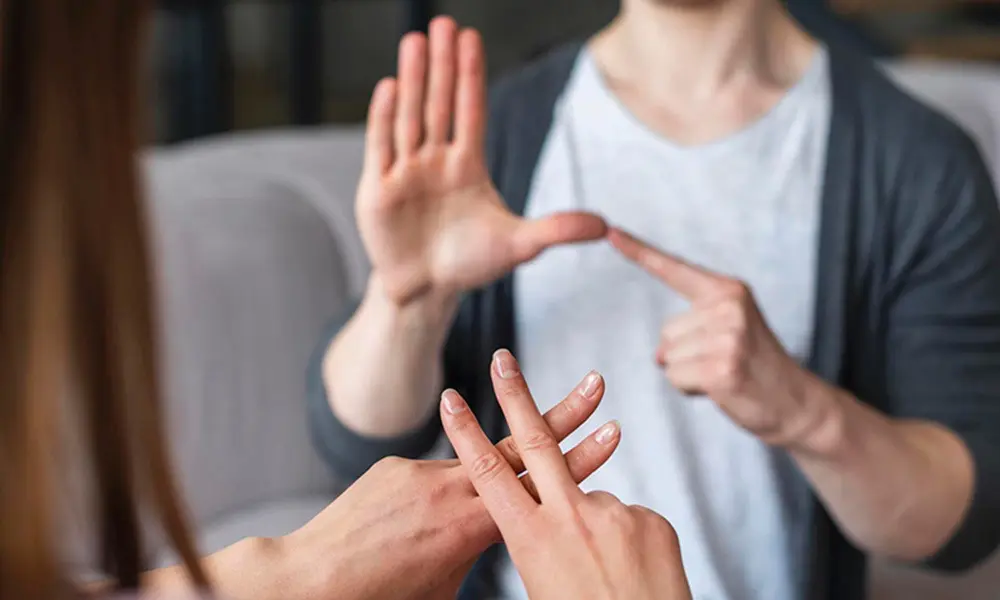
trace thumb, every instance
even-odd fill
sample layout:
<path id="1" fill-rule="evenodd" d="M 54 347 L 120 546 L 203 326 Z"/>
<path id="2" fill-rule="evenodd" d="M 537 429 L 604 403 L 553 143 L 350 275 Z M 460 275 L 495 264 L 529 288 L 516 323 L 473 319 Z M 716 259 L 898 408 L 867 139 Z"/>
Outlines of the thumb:
<path id="1" fill-rule="evenodd" d="M 582 212 L 564 212 L 533 220 L 522 220 L 514 234 L 514 249 L 518 262 L 525 262 L 534 258 L 547 249 L 559 245 L 577 243 L 602 239 L 607 234 L 608 226 L 602 217 L 592 213 Z"/>

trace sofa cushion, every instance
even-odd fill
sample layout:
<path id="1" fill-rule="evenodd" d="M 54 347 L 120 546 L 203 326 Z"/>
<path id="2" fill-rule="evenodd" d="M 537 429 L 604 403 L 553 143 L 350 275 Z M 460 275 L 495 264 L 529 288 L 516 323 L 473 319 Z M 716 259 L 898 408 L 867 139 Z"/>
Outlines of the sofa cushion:
<path id="1" fill-rule="evenodd" d="M 296 187 L 269 173 L 253 173 L 204 156 L 197 162 L 154 156 L 150 163 L 151 210 L 159 278 L 170 439 L 184 492 L 199 526 L 241 507 L 312 492 L 330 495 L 338 488 L 311 445 L 304 411 L 305 371 L 318 333 L 333 314 L 343 311 L 350 293 L 338 246 L 324 217 Z"/>
<path id="2" fill-rule="evenodd" d="M 220 177 L 250 177 L 256 181 L 279 181 L 321 212 L 333 234 L 338 251 L 338 259 L 346 271 L 348 290 L 353 295 L 361 294 L 368 274 L 369 264 L 358 234 L 354 214 L 354 198 L 362 167 L 364 147 L 364 128 L 359 126 L 332 126 L 306 129 L 287 129 L 262 132 L 239 132 L 203 139 L 158 150 L 156 154 L 160 160 L 169 161 L 175 168 L 201 172 L 207 166 Z"/>

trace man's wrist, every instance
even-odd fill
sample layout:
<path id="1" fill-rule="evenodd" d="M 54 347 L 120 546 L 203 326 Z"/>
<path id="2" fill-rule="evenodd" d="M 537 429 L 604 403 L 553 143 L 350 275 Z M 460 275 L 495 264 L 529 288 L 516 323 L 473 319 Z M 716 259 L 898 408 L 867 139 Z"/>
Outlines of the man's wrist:
<path id="1" fill-rule="evenodd" d="M 833 458 L 840 455 L 845 446 L 850 408 L 849 404 L 854 400 L 846 392 L 822 380 L 813 374 L 807 371 L 799 387 L 801 415 L 787 445 L 789 451 L 804 453 L 817 457 Z"/>
<path id="2" fill-rule="evenodd" d="M 431 289 L 410 300 L 403 304 L 398 303 L 386 291 L 385 285 L 377 271 L 373 271 L 369 278 L 364 301 L 364 305 L 384 315 L 392 322 L 404 328 L 428 328 L 438 331 L 446 331 L 450 326 L 459 303 L 459 294 L 450 291 Z"/>

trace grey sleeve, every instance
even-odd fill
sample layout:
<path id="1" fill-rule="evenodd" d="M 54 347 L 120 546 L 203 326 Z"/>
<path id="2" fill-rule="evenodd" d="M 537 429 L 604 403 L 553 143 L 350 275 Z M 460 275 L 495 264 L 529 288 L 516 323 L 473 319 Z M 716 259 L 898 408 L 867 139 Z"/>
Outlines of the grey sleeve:
<path id="1" fill-rule="evenodd" d="M 975 461 L 975 488 L 973 502 L 960 528 L 942 550 L 926 563 L 933 568 L 951 571 L 969 569 L 1000 546 L 1000 212 L 990 176 L 975 145 L 967 136 L 955 134 L 933 165 L 921 160 L 898 181 L 897 202 L 886 219 L 892 223 L 889 266 L 882 298 L 885 380 L 882 384 L 889 412 L 895 416 L 936 421 L 953 430 L 967 445 Z"/>

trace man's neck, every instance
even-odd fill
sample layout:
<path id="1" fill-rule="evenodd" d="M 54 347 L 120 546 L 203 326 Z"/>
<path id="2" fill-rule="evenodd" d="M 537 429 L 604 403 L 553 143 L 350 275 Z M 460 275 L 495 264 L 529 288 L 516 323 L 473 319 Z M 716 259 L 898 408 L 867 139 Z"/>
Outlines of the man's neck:
<path id="1" fill-rule="evenodd" d="M 777 0 L 622 0 L 622 9 L 616 20 L 594 38 L 590 47 L 610 77 L 650 87 L 646 91 L 657 96 L 660 88 L 674 94 L 681 90 L 689 99 L 708 98 L 727 87 L 742 87 L 751 79 L 767 87 L 790 88 L 808 68 L 816 45 L 789 17 Z"/>

